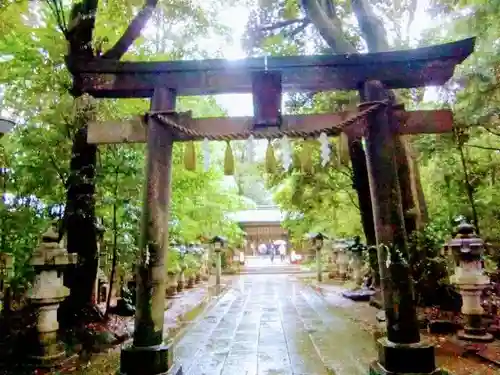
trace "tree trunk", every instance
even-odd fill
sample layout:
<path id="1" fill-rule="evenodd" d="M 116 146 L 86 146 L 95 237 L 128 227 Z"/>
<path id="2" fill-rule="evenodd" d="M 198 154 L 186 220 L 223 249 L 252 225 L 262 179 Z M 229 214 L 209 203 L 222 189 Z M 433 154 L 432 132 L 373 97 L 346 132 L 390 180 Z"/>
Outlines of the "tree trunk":
<path id="1" fill-rule="evenodd" d="M 118 177 L 118 173 L 119 172 L 115 171 L 115 195 L 113 205 L 112 223 L 113 233 L 113 251 L 112 264 L 111 268 L 109 286 L 109 290 L 106 303 L 105 318 L 108 318 L 111 300 L 113 287 L 114 287 L 114 281 L 116 274 L 117 258 L 117 242 L 118 238 L 117 215 L 117 205 L 116 201 L 117 197 Z"/>
<path id="2" fill-rule="evenodd" d="M 78 254 L 78 263 L 75 267 L 71 267 L 65 275 L 65 283 L 72 291 L 61 308 L 61 318 L 71 324 L 89 319 L 85 318 L 86 312 L 98 313 L 92 301 L 92 294 L 98 266 L 97 237 L 94 194 L 95 190 L 95 176 L 97 147 L 87 143 L 87 136 L 89 116 L 94 109 L 94 104 L 87 105 L 82 113 L 77 113 L 75 120 L 79 126 L 73 142 L 70 172 L 67 189 L 67 198 L 63 228 L 67 230 L 68 252 Z M 64 33 L 69 46 L 66 62 L 69 67 L 78 60 L 89 60 L 95 58 L 101 52 L 94 52 L 93 35 L 98 4 L 98 0 L 83 0 L 73 5 L 67 25 L 61 23 L 61 14 L 55 14 L 60 28 Z M 138 37 L 155 9 L 158 0 L 146 0 L 143 6 L 129 24 L 126 30 L 114 45 L 100 57 L 107 59 L 119 60 Z M 81 77 L 75 75 L 70 93 L 78 99 L 83 93 L 79 88 Z"/>
<path id="3" fill-rule="evenodd" d="M 77 89 L 78 82 L 73 81 L 73 88 L 69 91 L 75 98 L 76 113 L 73 119 L 77 128 L 73 141 L 70 165 L 70 174 L 67 184 L 66 205 L 61 231 L 67 235 L 67 249 L 69 253 L 76 253 L 78 257 L 77 264 L 67 268 L 64 277 L 64 283 L 70 290 L 70 295 L 61 305 L 59 312 L 61 327 L 66 328 L 78 327 L 90 319 L 90 312 L 99 313 L 94 308 L 92 296 L 97 273 L 98 261 L 97 233 L 95 223 L 95 205 L 94 196 L 97 146 L 87 144 L 88 116 L 93 107 L 85 105 L 80 108 L 78 100 L 82 100 L 82 92 Z M 97 9 L 97 0 L 84 0 L 83 2 L 74 4 L 71 11 L 69 25 L 60 25 L 70 46 L 66 58 L 68 65 L 77 60 L 93 58 L 92 41 L 92 36 L 95 23 L 95 13 Z"/>
<path id="4" fill-rule="evenodd" d="M 65 301 L 62 310 L 64 316 L 63 320 L 70 325 L 87 320 L 86 314 L 93 310 L 92 294 L 97 272 L 98 261 L 97 244 L 97 236 L 95 222 L 95 203 L 94 199 L 95 185 L 95 175 L 97 147 L 87 143 L 87 127 L 85 123 L 78 130 L 75 136 L 72 149 L 72 156 L 70 166 L 70 177 L 68 181 L 66 212 L 67 249 L 69 253 L 78 253 L 78 261 L 76 265 L 69 268 L 65 275 L 65 284 L 70 288 L 71 294 Z"/>

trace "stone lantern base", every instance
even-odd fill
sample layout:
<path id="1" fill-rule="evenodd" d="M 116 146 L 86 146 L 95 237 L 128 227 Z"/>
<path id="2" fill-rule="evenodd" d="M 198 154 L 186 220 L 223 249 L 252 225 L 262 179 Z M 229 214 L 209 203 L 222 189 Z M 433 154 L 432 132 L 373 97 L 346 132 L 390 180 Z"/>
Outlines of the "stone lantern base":
<path id="1" fill-rule="evenodd" d="M 435 362 L 435 357 L 434 348 L 432 345 L 422 342 L 411 344 L 398 344 L 390 342 L 385 336 L 377 341 L 378 355 L 379 359 L 371 364 L 369 372 L 370 375 L 402 375 L 406 374 L 410 375 L 447 375 L 448 373 L 437 368 Z"/>
<path id="2" fill-rule="evenodd" d="M 66 358 L 66 353 L 63 344 L 58 339 L 57 332 L 47 332 L 45 333 L 38 333 L 34 338 L 35 344 L 31 354 L 30 353 L 29 359 L 32 364 L 38 367 L 47 368 L 51 368 L 55 367 Z"/>
<path id="3" fill-rule="evenodd" d="M 487 343 L 495 341 L 493 335 L 489 333 L 484 330 L 479 331 L 477 330 L 469 330 L 465 329 L 457 332 L 457 336 L 460 340 L 476 342 L 482 342 Z"/>
<path id="4" fill-rule="evenodd" d="M 494 341 L 493 335 L 487 332 L 486 328 L 483 327 L 481 323 L 482 321 L 482 315 L 475 315 L 471 314 L 466 316 L 467 321 L 465 325 L 464 329 L 457 332 L 457 337 L 462 340 L 466 341 L 479 342 L 485 342 L 485 343 Z"/>

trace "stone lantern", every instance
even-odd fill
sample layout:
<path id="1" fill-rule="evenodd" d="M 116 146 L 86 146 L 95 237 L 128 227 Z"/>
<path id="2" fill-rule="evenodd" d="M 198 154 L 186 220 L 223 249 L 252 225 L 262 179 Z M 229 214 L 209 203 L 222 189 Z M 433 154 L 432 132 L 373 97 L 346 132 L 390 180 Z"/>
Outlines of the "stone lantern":
<path id="1" fill-rule="evenodd" d="M 463 222 L 457 228 L 457 233 L 454 239 L 448 242 L 446 246 L 451 249 L 453 255 L 455 260 L 455 274 L 451 277 L 452 283 L 456 284 L 462 297 L 462 313 L 466 320 L 464 330 L 458 333 L 459 339 L 474 341 L 493 341 L 493 336 L 486 331 L 482 324 L 482 317 L 484 311 L 481 305 L 481 295 L 483 291 L 489 283 L 488 277 L 483 273 L 482 256 L 484 249 L 484 242 L 476 235 L 474 227 L 470 224 Z"/>
<path id="2" fill-rule="evenodd" d="M 225 243 L 225 239 L 219 236 L 216 236 L 212 238 L 211 243 L 213 246 L 216 258 L 216 286 L 219 286 L 221 281 L 222 268 L 221 261 L 221 253 L 223 250 Z"/>
<path id="3" fill-rule="evenodd" d="M 63 270 L 70 264 L 75 264 L 77 259 L 76 254 L 69 254 L 66 250 L 59 242 L 59 237 L 56 231 L 55 225 L 52 225 L 42 237 L 42 242 L 33 254 L 30 263 L 36 274 L 33 286 L 29 294 L 29 298 L 36 311 L 36 340 L 38 344 L 30 356 L 32 360 L 43 366 L 52 366 L 65 356 L 65 350 L 59 342 L 57 338 L 57 333 L 59 326 L 57 318 L 57 311 L 60 304 L 69 294 L 69 289 L 63 285 Z"/>

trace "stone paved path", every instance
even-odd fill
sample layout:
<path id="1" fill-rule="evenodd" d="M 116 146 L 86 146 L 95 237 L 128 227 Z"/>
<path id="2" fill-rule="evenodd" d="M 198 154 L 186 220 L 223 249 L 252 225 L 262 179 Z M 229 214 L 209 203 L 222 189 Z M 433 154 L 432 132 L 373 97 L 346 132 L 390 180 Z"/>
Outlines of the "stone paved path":
<path id="1" fill-rule="evenodd" d="M 317 293 L 286 275 L 247 275 L 240 278 L 239 282 L 235 282 L 229 292 L 192 327 L 175 347 L 175 363 L 183 365 L 184 375 L 268 375 L 275 374 L 290 375 L 294 374 L 311 375 L 333 374 L 338 375 L 363 375 L 368 373 L 368 364 L 376 355 L 372 337 L 342 315 L 331 309 Z"/>

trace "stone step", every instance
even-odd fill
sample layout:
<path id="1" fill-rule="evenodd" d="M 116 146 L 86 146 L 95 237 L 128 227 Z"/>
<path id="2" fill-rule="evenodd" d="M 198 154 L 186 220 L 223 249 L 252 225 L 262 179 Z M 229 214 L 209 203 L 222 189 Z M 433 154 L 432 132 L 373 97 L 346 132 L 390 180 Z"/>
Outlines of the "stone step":
<path id="1" fill-rule="evenodd" d="M 306 273 L 310 272 L 306 270 L 304 271 L 299 267 L 273 266 L 275 267 L 246 267 L 241 270 L 239 274 L 285 274 Z"/>

